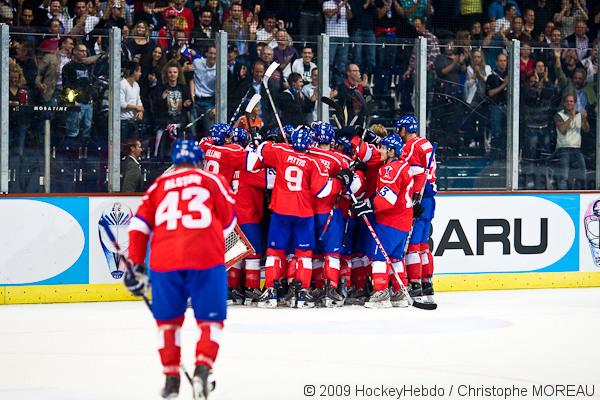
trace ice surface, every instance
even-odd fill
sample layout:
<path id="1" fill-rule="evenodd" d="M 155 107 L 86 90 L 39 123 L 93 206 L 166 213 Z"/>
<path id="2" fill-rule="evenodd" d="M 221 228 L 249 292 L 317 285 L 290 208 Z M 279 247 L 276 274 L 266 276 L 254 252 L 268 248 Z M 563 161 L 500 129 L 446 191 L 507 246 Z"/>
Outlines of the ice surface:
<path id="1" fill-rule="evenodd" d="M 368 387 L 418 385 L 444 387 L 447 398 L 450 385 L 485 385 L 531 387 L 532 384 L 595 384 L 595 398 L 600 398 L 600 288 L 447 293 L 436 294 L 439 309 L 435 311 L 408 309 L 369 310 L 361 307 L 304 310 L 247 308 L 238 306 L 230 308 L 215 372 L 218 386 L 211 399 L 310 399 L 303 394 L 304 385 L 316 385 L 317 395 L 321 384 L 343 384 Z M 0 306 L 0 399 L 94 400 L 101 399 L 159 399 L 158 393 L 163 383 L 154 322 L 142 302 Z M 192 371 L 194 345 L 198 335 L 189 310 L 182 334 L 184 363 Z M 191 399 L 188 383 L 182 380 L 181 399 Z M 313 397 L 323 399 L 374 398 L 354 393 L 347 397 Z"/>

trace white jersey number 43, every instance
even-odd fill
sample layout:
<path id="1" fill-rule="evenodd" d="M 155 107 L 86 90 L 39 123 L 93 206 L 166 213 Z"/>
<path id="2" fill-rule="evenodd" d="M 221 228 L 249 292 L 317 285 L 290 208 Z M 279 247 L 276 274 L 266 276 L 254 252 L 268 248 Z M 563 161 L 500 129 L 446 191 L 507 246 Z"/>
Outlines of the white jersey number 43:
<path id="1" fill-rule="evenodd" d="M 166 222 L 166 230 L 176 230 L 180 220 L 184 228 L 191 229 L 200 229 L 207 228 L 212 222 L 212 217 L 211 210 L 204 204 L 210 196 L 210 192 L 207 189 L 199 187 L 186 187 L 181 192 L 181 199 L 178 191 L 168 192 L 157 208 L 155 217 L 157 227 Z M 186 201 L 190 200 L 187 206 L 187 210 L 180 210 L 180 200 Z M 191 212 L 201 213 L 198 218 L 194 218 Z"/>

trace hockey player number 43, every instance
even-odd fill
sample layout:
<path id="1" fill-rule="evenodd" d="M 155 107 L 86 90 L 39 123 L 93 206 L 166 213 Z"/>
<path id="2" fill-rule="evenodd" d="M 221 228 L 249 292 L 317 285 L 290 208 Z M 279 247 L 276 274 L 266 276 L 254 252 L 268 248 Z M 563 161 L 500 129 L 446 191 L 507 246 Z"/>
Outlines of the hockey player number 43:
<path id="1" fill-rule="evenodd" d="M 181 199 L 178 191 L 168 192 L 157 208 L 156 213 L 156 225 L 159 226 L 166 222 L 166 230 L 176 230 L 180 219 L 183 226 L 188 229 L 200 229 L 207 228 L 212 222 L 212 217 L 211 210 L 204 204 L 210 196 L 210 192 L 207 189 L 199 187 L 186 187 L 181 192 Z M 189 200 L 187 204 L 187 210 L 180 210 L 180 200 L 186 201 Z M 199 218 L 194 218 L 192 212 L 200 212 Z"/>
<path id="2" fill-rule="evenodd" d="M 287 186 L 290 191 L 302 191 L 302 185 L 303 171 L 299 167 L 293 166 L 288 166 L 285 171 L 284 175 L 287 182 Z"/>

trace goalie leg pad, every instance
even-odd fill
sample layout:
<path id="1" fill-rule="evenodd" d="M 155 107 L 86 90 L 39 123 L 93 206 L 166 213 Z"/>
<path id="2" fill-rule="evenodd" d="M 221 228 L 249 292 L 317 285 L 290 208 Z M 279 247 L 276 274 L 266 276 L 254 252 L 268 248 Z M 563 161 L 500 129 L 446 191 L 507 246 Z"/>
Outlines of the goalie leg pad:
<path id="1" fill-rule="evenodd" d="M 158 329 L 159 353 L 162 365 L 163 365 L 163 373 L 167 375 L 174 375 L 179 376 L 179 370 L 181 355 L 181 349 L 180 332 L 184 319 L 184 314 L 174 319 L 168 320 L 157 320 Z"/>
<path id="2" fill-rule="evenodd" d="M 223 323 L 222 321 L 216 322 L 212 322 L 200 320 L 197 320 L 197 324 L 200 331 L 200 337 L 197 343 L 196 350 L 196 358 L 195 365 L 201 364 L 206 366 L 212 368 L 217 356 L 220 344 L 221 334 L 222 336 Z"/>

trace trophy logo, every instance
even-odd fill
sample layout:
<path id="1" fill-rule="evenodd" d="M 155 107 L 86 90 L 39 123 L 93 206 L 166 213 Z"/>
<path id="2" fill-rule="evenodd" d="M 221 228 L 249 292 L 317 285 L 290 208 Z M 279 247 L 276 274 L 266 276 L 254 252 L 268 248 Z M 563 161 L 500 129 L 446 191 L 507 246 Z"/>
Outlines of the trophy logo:
<path id="1" fill-rule="evenodd" d="M 596 267 L 600 268 L 600 199 L 598 199 L 589 204 L 584 217 L 584 224 L 586 236 L 589 244 L 593 262 Z"/>
<path id="2" fill-rule="evenodd" d="M 129 243 L 128 232 L 129 223 L 133 216 L 131 209 L 127 206 L 119 202 L 115 202 L 110 209 L 105 209 L 99 219 L 103 219 L 108 222 L 109 228 L 114 235 L 123 252 L 127 251 Z M 98 223 L 98 228 L 100 243 L 107 262 L 110 274 L 115 279 L 119 279 L 123 276 L 124 271 L 118 267 L 121 263 L 123 257 L 116 249 L 100 225 Z"/>

